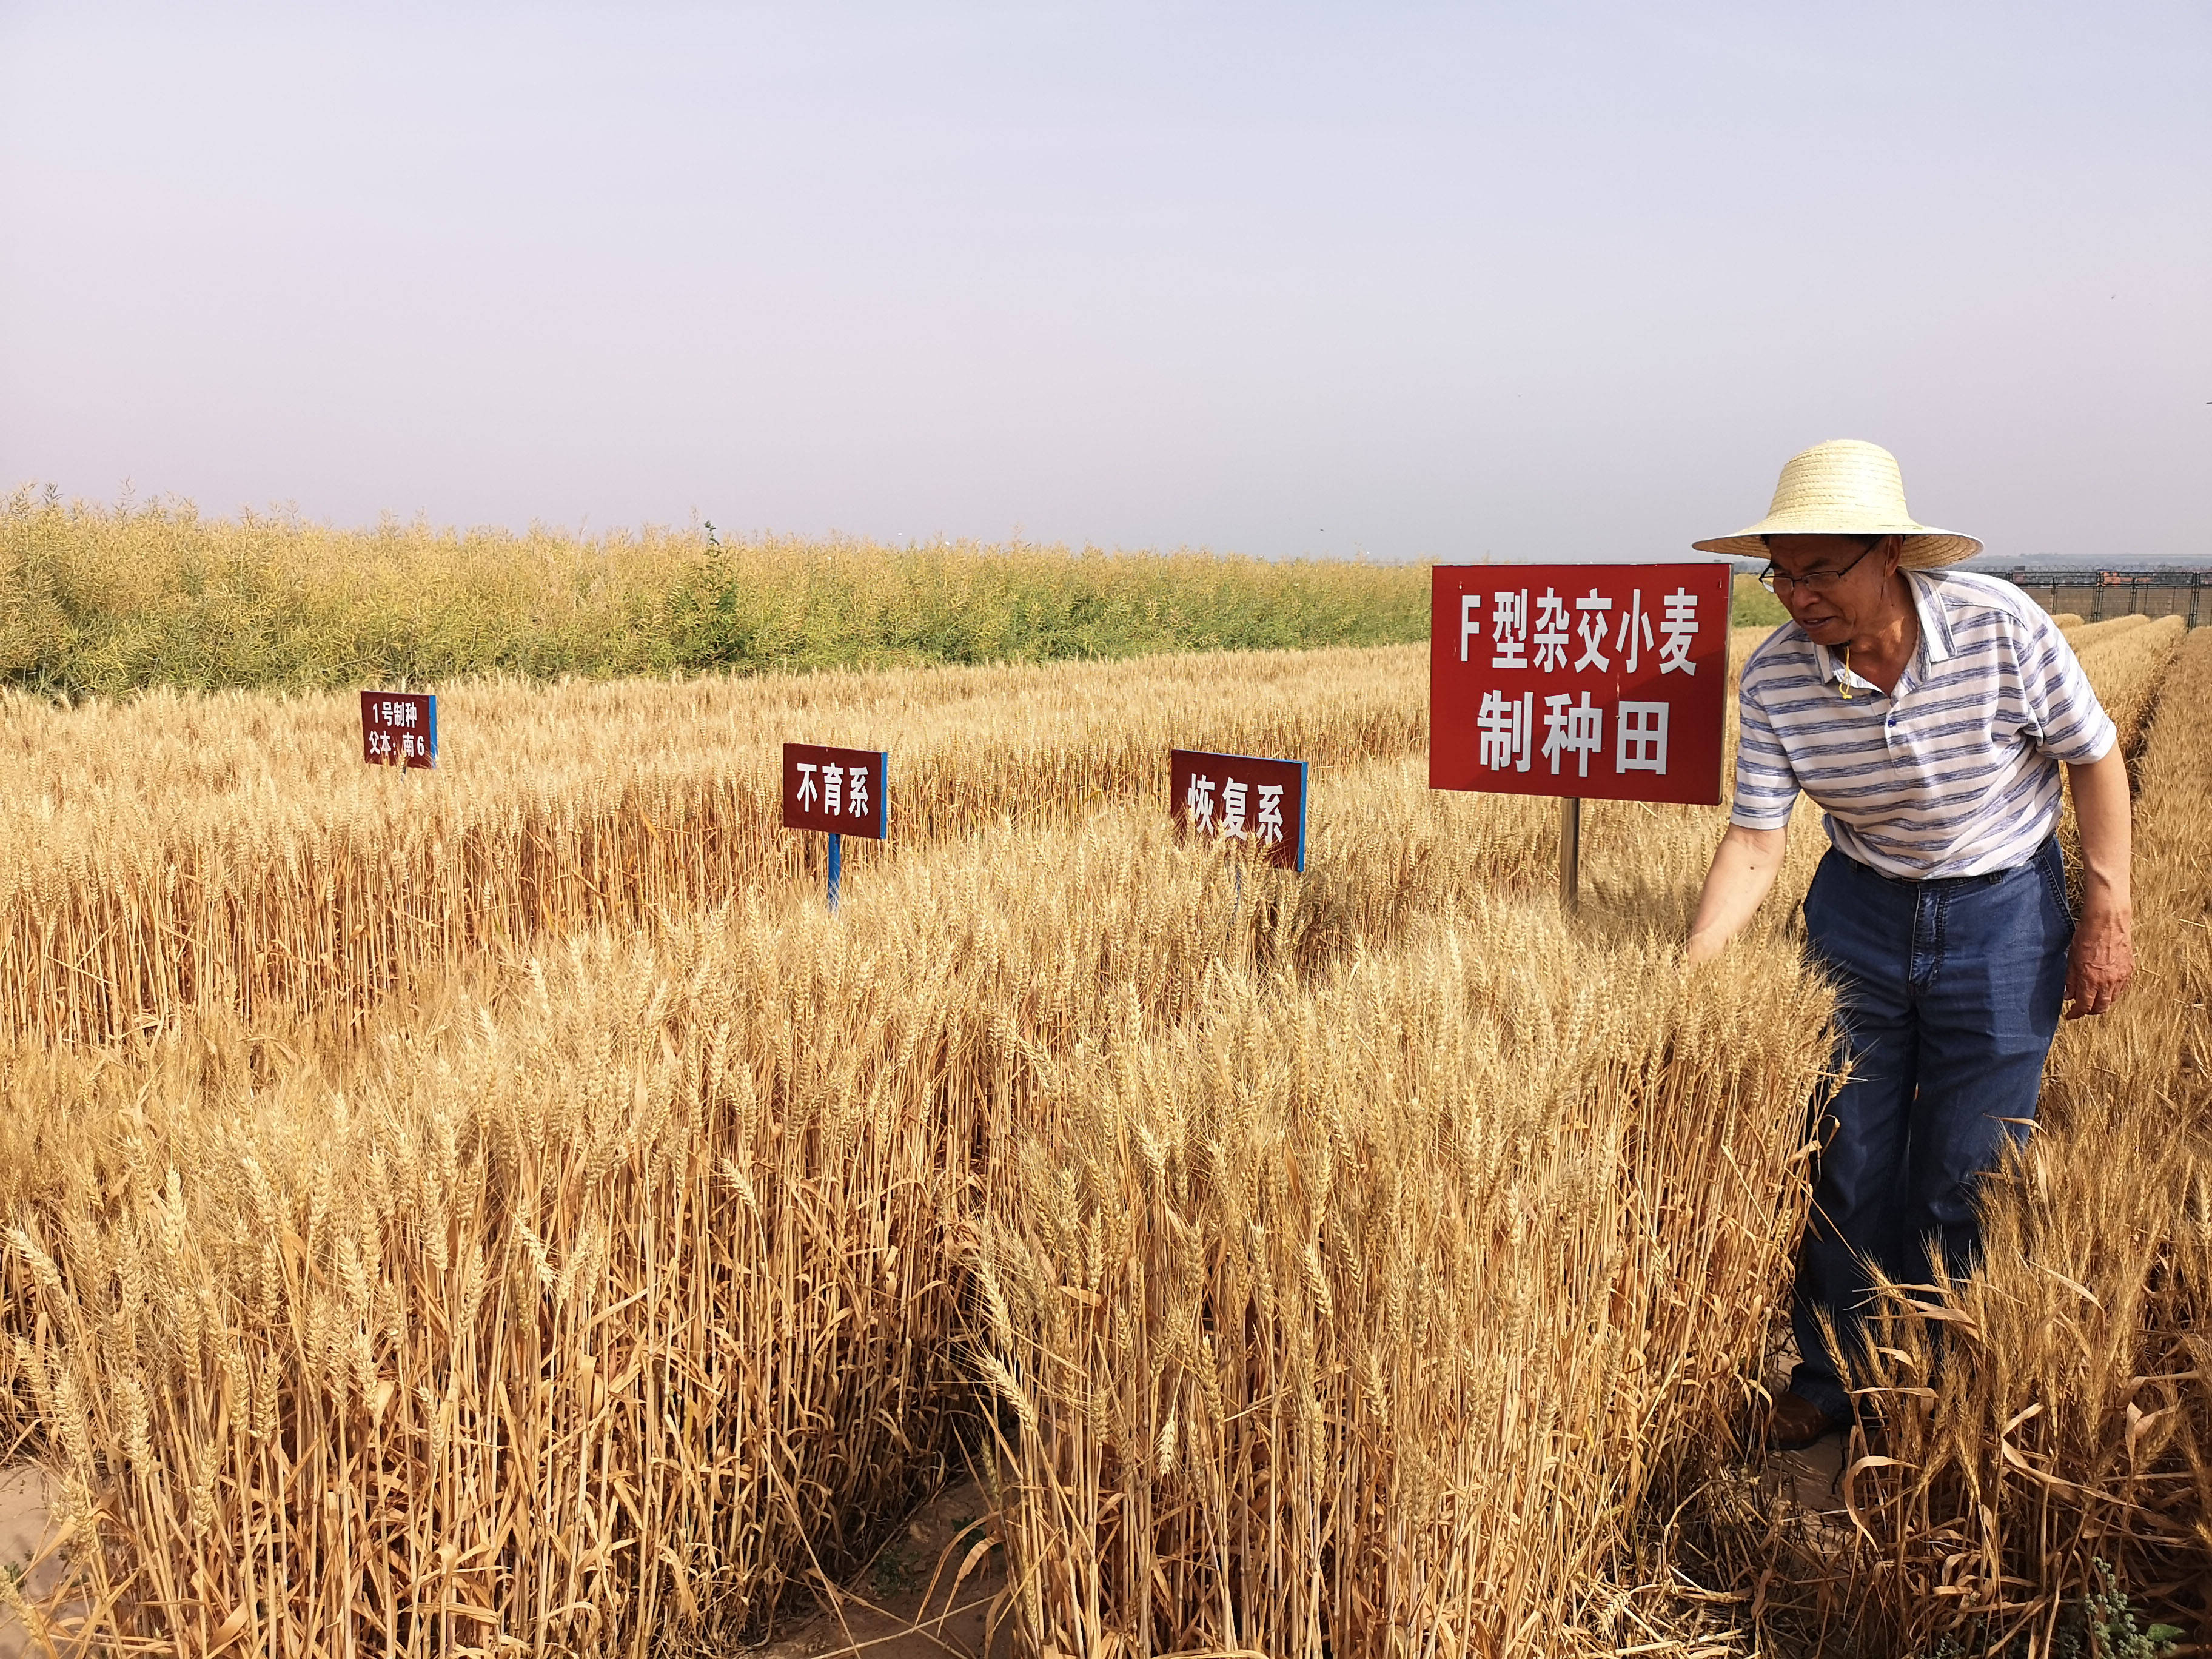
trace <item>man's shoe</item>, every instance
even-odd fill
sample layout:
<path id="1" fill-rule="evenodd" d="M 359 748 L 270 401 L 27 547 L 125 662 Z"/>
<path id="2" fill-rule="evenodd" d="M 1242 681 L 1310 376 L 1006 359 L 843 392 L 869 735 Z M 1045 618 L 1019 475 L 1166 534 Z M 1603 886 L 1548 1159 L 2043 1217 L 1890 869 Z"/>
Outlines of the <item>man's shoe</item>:
<path id="1" fill-rule="evenodd" d="M 1844 1419 L 1830 1416 L 1814 1402 L 1794 1392 L 1785 1392 L 1774 1400 L 1767 1427 L 1766 1443 L 1771 1450 L 1794 1451 L 1808 1447 L 1843 1425 Z"/>

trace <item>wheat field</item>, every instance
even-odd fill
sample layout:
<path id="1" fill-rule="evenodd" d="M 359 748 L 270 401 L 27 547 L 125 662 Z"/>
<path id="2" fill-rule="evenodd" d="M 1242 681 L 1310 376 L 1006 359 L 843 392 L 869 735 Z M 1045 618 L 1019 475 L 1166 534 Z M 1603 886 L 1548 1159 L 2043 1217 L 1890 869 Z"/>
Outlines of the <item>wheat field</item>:
<path id="1" fill-rule="evenodd" d="M 599 685 L 474 682 L 444 692 L 442 769 L 413 776 L 362 768 L 343 696 L 150 693 L 120 703 L 0 701 L 0 750 L 19 786 L 0 806 L 0 1445 L 52 1472 L 70 1535 L 68 1593 L 39 1606 L 0 1575 L 0 1601 L 56 1650 L 289 1655 L 713 1652 L 775 1633 L 961 1467 L 983 1472 L 1015 1650 L 1031 1655 L 1679 1653 L 1917 1652 L 1948 1631 L 2050 1643 L 2102 1559 L 2144 1605 L 2195 1623 L 2212 1570 L 2212 1358 L 2202 1336 L 2212 1198 L 2208 843 L 2212 632 L 2136 619 L 2072 635 L 2137 760 L 2139 983 L 2118 1016 L 2068 1030 L 2052 1061 L 2045 1129 L 1994 1187 L 1991 1268 L 1972 1283 L 1894 1293 L 1887 1449 L 1856 1448 L 1846 1534 L 1803 1526 L 1735 1446 L 1760 1390 L 1807 1194 L 1806 1102 L 1832 1064 L 1826 989 L 1803 969 L 1793 913 L 1823 842 L 1802 810 L 1777 897 L 1720 963 L 1685 970 L 1674 951 L 1723 811 L 1589 805 L 1580 913 L 1559 913 L 1553 804 L 1425 789 L 1425 659 L 1408 647 Z M 1170 744 L 1301 756 L 1316 763 L 1309 871 L 1300 878 L 1178 843 L 1164 822 Z M 817 844 L 773 828 L 774 744 L 788 737 L 890 749 L 894 840 L 849 861 L 842 911 L 823 912 Z"/>

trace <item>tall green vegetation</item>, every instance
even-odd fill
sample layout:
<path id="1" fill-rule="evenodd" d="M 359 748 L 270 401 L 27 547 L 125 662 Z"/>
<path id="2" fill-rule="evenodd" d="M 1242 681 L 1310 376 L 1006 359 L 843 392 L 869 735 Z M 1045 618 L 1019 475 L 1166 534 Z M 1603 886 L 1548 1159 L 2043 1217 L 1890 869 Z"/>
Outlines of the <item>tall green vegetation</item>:
<path id="1" fill-rule="evenodd" d="M 1775 626 L 1790 621 L 1789 612 L 1775 595 L 1764 587 L 1755 575 L 1739 573 L 1733 580 L 1731 623 L 1735 627 Z"/>
<path id="2" fill-rule="evenodd" d="M 0 683 L 52 696 L 114 695 L 160 684 L 199 689 L 340 688 L 371 681 L 435 681 L 491 672 L 550 678 L 1123 658 L 1172 650 L 1272 648 L 1415 641 L 1427 635 L 1427 582 L 1424 567 L 958 543 L 899 549 L 862 540 L 773 538 L 718 545 L 710 532 L 650 528 L 587 538 L 553 531 L 449 530 L 388 521 L 374 530 L 344 530 L 288 518 L 204 519 L 188 506 L 101 508 L 21 490 L 0 503 Z"/>

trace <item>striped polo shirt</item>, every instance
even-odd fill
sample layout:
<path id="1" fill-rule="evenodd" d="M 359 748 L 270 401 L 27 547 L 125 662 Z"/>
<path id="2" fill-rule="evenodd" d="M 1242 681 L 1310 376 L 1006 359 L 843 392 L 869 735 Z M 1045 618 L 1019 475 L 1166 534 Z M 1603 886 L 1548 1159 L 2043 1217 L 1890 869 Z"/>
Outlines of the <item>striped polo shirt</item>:
<path id="1" fill-rule="evenodd" d="M 1781 626 L 1750 655 L 1741 679 L 1741 735 L 1731 823 L 1759 830 L 1784 826 L 1801 789 L 1820 806 L 1831 842 L 1848 856 L 1888 875 L 1919 879 L 1984 874 L 2027 864 L 2056 828 L 2063 803 L 2059 764 L 2092 763 L 2109 751 L 2117 736 L 2069 644 L 2046 614 L 2011 583 L 1971 572 L 1907 572 L 1920 623 L 1920 644 L 1891 696 L 1883 693 L 1792 623 Z"/>

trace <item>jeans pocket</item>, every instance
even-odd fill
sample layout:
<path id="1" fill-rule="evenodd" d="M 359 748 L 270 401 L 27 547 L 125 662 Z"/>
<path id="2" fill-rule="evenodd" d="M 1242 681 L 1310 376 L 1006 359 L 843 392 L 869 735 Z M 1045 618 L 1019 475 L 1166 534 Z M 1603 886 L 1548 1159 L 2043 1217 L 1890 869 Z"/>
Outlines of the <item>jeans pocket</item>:
<path id="1" fill-rule="evenodd" d="M 2045 896 L 2051 901 L 2057 919 L 2063 926 L 2070 930 L 2075 920 L 2067 887 L 2063 854 L 2055 841 L 2039 851 L 2034 860 Z"/>
<path id="2" fill-rule="evenodd" d="M 1814 929 L 1816 913 L 1825 907 L 1827 890 L 1833 884 L 1838 854 L 1832 849 L 1823 855 L 1808 887 L 1802 904 L 1802 911 L 1808 931 Z"/>

